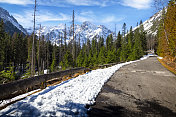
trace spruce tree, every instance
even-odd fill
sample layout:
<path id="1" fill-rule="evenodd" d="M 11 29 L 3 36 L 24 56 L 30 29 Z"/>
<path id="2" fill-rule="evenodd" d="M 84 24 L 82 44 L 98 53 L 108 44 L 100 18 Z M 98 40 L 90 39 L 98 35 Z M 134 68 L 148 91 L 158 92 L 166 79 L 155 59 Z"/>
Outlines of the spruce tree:
<path id="1" fill-rule="evenodd" d="M 2 19 L 1 21 L 0 26 L 0 70 L 4 69 L 3 68 L 3 62 L 5 58 L 4 57 L 4 51 L 5 45 L 4 41 L 5 35 L 4 23 Z"/>
<path id="2" fill-rule="evenodd" d="M 146 32 L 144 30 L 143 24 L 141 19 L 140 24 L 140 28 L 139 26 L 140 33 L 140 37 L 142 45 L 143 51 L 147 51 L 147 45 Z"/>
<path id="3" fill-rule="evenodd" d="M 168 48 L 168 53 L 165 55 L 169 55 L 167 56 L 171 61 L 176 62 L 176 11 L 175 13 L 176 9 L 176 2 L 175 0 L 171 0 L 168 5 L 168 8 L 164 22 L 165 28 L 168 34 L 168 45 L 166 48 Z M 167 35 L 166 33 L 163 35 Z M 166 40 L 167 42 L 167 39 L 165 39 Z M 164 37 L 166 38 L 166 36 Z"/>
<path id="4" fill-rule="evenodd" d="M 121 46 L 122 50 L 121 48 L 120 58 L 120 62 L 121 61 L 125 62 L 128 56 L 126 55 L 128 54 L 127 51 L 127 44 L 126 40 L 128 40 L 125 38 L 128 38 L 124 35 L 126 35 L 126 25 L 124 22 L 122 29 L 122 34 L 123 38 L 122 36 Z"/>
<path id="5" fill-rule="evenodd" d="M 63 61 L 60 62 L 60 66 L 61 65 L 63 70 L 67 69 L 65 68 L 73 67 L 73 59 L 72 54 L 68 51 L 67 51 L 63 58 Z"/>
<path id="6" fill-rule="evenodd" d="M 116 46 L 118 50 L 120 47 L 121 49 L 121 37 L 122 39 L 120 32 L 120 30 L 118 33 Z"/>
<path id="7" fill-rule="evenodd" d="M 128 35 L 128 46 L 127 44 L 128 52 L 128 58 L 127 59 L 128 61 L 133 60 L 133 56 L 132 58 L 133 54 L 132 55 L 133 50 L 133 41 L 134 35 L 132 29 L 132 27 L 130 27 L 130 31 Z"/>
<path id="8" fill-rule="evenodd" d="M 84 62 L 84 54 L 82 50 L 81 50 L 77 58 L 77 61 L 76 62 L 78 67 L 82 67 Z"/>
<path id="9" fill-rule="evenodd" d="M 143 54 L 142 42 L 140 38 L 140 34 L 139 29 L 138 27 L 135 31 L 134 36 L 135 43 L 134 44 L 133 51 L 133 55 L 132 60 L 134 60 L 138 59 L 143 56 L 144 52 Z"/>
<path id="10" fill-rule="evenodd" d="M 56 69 L 56 43 L 54 47 L 53 46 L 52 58 L 52 62 L 50 68 L 51 72 L 54 72 Z"/>
<path id="11" fill-rule="evenodd" d="M 106 48 L 108 52 L 109 50 L 112 51 L 113 47 L 113 37 L 111 33 L 107 38 L 106 41 Z"/>
<path id="12" fill-rule="evenodd" d="M 98 58 L 98 63 L 102 65 L 106 63 L 106 50 L 104 46 L 102 46 L 99 53 Z"/>
<path id="13" fill-rule="evenodd" d="M 125 37 L 126 31 L 126 23 L 124 23 L 122 27 L 122 36 Z"/>

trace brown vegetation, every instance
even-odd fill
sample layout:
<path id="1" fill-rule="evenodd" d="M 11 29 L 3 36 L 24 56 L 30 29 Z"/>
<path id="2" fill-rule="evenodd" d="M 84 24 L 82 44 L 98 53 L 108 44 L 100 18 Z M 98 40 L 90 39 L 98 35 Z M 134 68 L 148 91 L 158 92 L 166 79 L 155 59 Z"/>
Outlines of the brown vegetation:
<path id="1" fill-rule="evenodd" d="M 170 71 L 176 75 L 176 62 L 171 61 L 165 58 L 163 59 L 158 59 L 161 64 Z"/>

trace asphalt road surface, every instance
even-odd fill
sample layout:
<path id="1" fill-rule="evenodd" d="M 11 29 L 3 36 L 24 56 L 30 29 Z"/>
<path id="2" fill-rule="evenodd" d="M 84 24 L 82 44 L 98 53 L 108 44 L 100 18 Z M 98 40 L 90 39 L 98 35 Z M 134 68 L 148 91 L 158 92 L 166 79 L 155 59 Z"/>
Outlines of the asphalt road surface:
<path id="1" fill-rule="evenodd" d="M 150 57 L 148 59 L 127 65 L 119 69 L 103 87 L 101 91 L 96 99 L 96 104 L 91 107 L 90 111 L 88 111 L 88 115 L 91 117 L 97 116 L 106 117 L 162 117 L 176 117 L 176 76 L 169 71 L 161 65 L 158 61 L 156 57 Z"/>

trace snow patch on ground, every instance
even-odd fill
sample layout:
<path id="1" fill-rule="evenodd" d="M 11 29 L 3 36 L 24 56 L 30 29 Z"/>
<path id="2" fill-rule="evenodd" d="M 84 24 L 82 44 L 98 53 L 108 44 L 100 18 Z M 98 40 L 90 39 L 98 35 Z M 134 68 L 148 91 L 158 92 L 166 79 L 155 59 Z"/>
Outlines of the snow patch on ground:
<path id="1" fill-rule="evenodd" d="M 45 71 L 44 69 L 44 74 L 48 74 L 49 70 L 50 69 L 46 69 Z"/>
<path id="2" fill-rule="evenodd" d="M 145 57 L 139 60 L 118 64 L 108 68 L 102 69 L 98 69 L 77 77 L 61 83 L 55 86 L 51 86 L 42 91 L 32 95 L 26 98 L 11 105 L 0 111 L 0 116 L 87 116 L 86 111 L 87 113 L 87 109 L 84 107 L 88 104 L 89 105 L 95 103 L 95 99 L 100 91 L 105 82 L 121 67 L 128 64 L 142 60 L 146 59 L 150 56 L 145 56 Z"/>
<path id="3" fill-rule="evenodd" d="M 163 57 L 156 57 L 159 59 L 163 59 Z"/>
<path id="4" fill-rule="evenodd" d="M 41 89 L 36 89 L 38 90 L 34 90 L 29 92 L 15 97 L 11 99 L 4 100 L 0 103 L 0 107 L 1 107 L 14 101 L 16 101 L 23 98 L 28 97 L 26 96 L 30 95 L 35 92 L 39 91 Z"/>

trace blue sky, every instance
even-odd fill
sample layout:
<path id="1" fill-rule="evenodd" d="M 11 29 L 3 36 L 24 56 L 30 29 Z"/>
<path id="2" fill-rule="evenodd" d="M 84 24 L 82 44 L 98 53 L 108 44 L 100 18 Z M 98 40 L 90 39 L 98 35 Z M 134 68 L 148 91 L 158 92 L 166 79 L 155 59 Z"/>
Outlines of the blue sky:
<path id="1" fill-rule="evenodd" d="M 60 23 L 65 23 L 68 25 L 72 24 L 71 23 L 72 17 L 72 11 L 74 8 L 75 12 L 75 16 L 76 24 L 80 24 L 85 21 L 89 21 L 97 25 L 104 25 L 112 30 L 116 29 L 114 28 L 116 23 L 117 31 L 122 29 L 121 28 L 124 22 L 126 23 L 128 28 L 131 26 L 135 27 L 137 23 L 141 20 L 144 21 L 148 19 L 155 13 L 155 9 L 152 6 L 152 0 L 37 0 L 37 24 L 41 24 L 44 26 L 55 26 L 59 24 Z M 13 15 L 21 25 L 25 28 L 31 27 L 34 25 L 32 24 L 33 16 L 34 0 L 0 0 L 0 7 L 1 7 L 9 11 L 11 15 Z"/>

